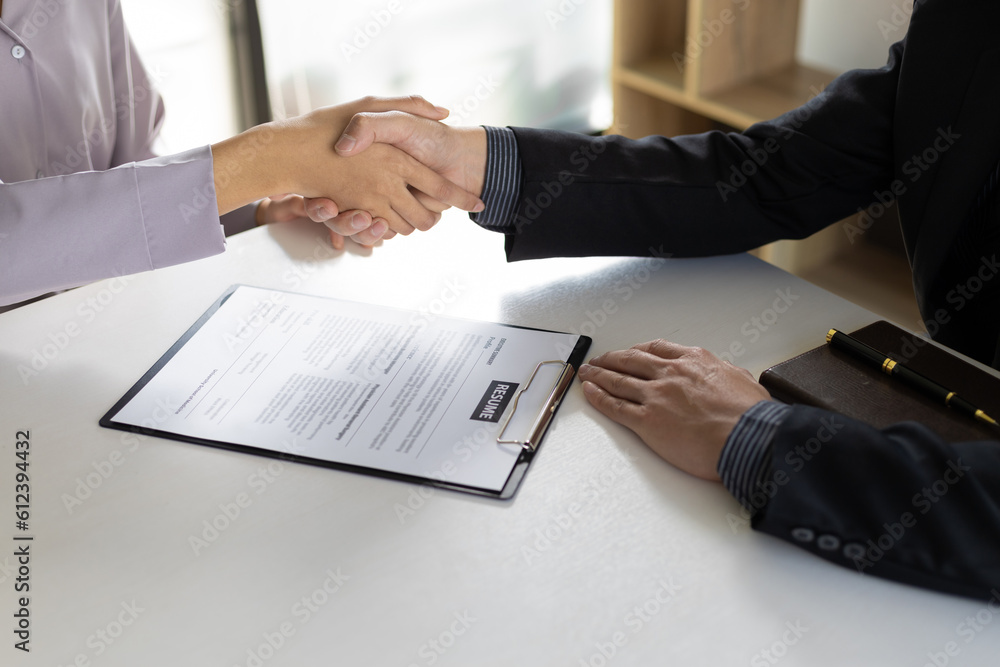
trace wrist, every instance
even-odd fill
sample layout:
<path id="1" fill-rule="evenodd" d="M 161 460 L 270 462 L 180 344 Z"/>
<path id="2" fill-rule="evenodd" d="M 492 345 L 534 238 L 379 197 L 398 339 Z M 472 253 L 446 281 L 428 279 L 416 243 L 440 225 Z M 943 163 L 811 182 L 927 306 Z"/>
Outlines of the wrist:
<path id="1" fill-rule="evenodd" d="M 462 149 L 461 154 L 464 158 L 465 163 L 466 181 L 468 192 L 478 197 L 482 196 L 484 187 L 487 157 L 487 139 L 486 130 L 482 127 L 469 127 L 467 128 L 457 128 Z"/>
<path id="2" fill-rule="evenodd" d="M 254 214 L 254 222 L 255 226 L 261 226 L 267 224 L 267 210 L 271 203 L 270 198 L 264 198 L 257 203 Z"/>
<path id="3" fill-rule="evenodd" d="M 289 171 L 282 166 L 280 158 L 283 153 L 280 147 L 283 129 L 268 123 L 258 126 L 211 146 L 213 158 L 213 171 L 217 202 L 220 215 L 277 193 L 293 191 L 290 183 L 284 182 Z"/>

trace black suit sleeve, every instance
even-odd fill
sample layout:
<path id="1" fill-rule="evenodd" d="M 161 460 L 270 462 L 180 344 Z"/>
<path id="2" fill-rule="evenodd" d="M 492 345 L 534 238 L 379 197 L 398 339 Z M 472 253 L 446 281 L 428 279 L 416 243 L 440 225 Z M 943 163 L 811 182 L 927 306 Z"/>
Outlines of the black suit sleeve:
<path id="1" fill-rule="evenodd" d="M 946 443 L 921 424 L 906 421 L 881 431 L 833 413 L 805 406 L 794 406 L 772 438 L 771 468 L 758 488 L 767 502 L 753 517 L 754 528 L 795 543 L 824 558 L 859 571 L 936 590 L 985 599 L 1000 587 L 1000 443 L 990 441 Z"/>
<path id="2" fill-rule="evenodd" d="M 899 69 L 904 43 L 893 45 L 886 67 L 845 73 L 807 104 L 772 121 L 757 124 L 742 133 L 711 132 L 670 138 L 654 136 L 635 141 L 618 136 L 594 137 L 559 131 L 513 128 L 524 170 L 513 232 L 507 236 L 507 255 L 512 260 L 559 256 L 616 255 L 646 256 L 654 250 L 679 256 L 703 256 L 741 252 L 778 239 L 802 238 L 867 206 L 893 181 L 892 129 Z"/>

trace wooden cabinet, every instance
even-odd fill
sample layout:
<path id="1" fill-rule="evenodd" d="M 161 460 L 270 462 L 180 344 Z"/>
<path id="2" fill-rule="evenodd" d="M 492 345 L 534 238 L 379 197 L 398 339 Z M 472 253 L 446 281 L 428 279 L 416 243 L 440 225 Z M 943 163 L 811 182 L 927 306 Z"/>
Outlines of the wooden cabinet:
<path id="1" fill-rule="evenodd" d="M 669 136 L 717 129 L 741 130 L 758 121 L 770 119 L 799 106 L 818 94 L 836 75 L 797 63 L 796 54 L 800 7 L 799 0 L 616 0 L 612 78 L 615 111 L 614 132 L 635 138 L 652 134 Z M 804 241 L 782 241 L 758 250 L 756 254 L 793 272 L 809 269 L 835 255 L 848 240 L 838 224 Z"/>

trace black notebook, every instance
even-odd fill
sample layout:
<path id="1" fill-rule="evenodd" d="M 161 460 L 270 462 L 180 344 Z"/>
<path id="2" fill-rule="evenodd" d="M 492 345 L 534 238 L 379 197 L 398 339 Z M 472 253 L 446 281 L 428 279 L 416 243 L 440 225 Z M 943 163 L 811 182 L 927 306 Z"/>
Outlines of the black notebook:
<path id="1" fill-rule="evenodd" d="M 1000 438 L 1000 430 L 978 422 L 941 404 L 846 353 L 824 343 L 803 354 L 767 369 L 759 379 L 776 400 L 825 408 L 881 428 L 903 421 L 916 421 L 926 425 L 947 441 L 962 441 Z M 978 368 L 949 352 L 886 321 L 879 321 L 851 333 L 854 337 L 955 392 L 993 416 L 1000 414 L 1000 378 Z M 824 341 L 827 330 L 817 331 L 817 341 Z"/>

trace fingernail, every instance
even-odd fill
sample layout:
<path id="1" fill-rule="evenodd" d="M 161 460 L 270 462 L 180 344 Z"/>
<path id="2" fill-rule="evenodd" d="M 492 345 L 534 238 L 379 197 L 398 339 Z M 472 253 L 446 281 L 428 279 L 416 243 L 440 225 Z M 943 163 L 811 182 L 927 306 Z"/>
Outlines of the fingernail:
<path id="1" fill-rule="evenodd" d="M 348 152 L 353 149 L 356 144 L 356 139 L 349 135 L 345 134 L 338 140 L 334 148 L 339 152 Z"/>
<path id="2" fill-rule="evenodd" d="M 323 206 L 318 206 L 314 208 L 313 213 L 314 217 L 320 222 L 324 222 L 332 218 L 333 216 L 332 212 Z"/>
<path id="3" fill-rule="evenodd" d="M 485 205 L 484 203 L 480 201 L 474 207 L 472 211 L 476 213 L 481 212 L 485 209 Z"/>
<path id="4" fill-rule="evenodd" d="M 443 107 L 437 106 L 435 105 L 434 107 L 436 111 L 437 111 L 442 114 L 447 115 L 451 114 L 449 110 Z"/>
<path id="5" fill-rule="evenodd" d="M 372 234 L 378 238 L 382 238 L 388 230 L 388 226 L 385 222 L 379 221 L 372 225 L 371 230 Z"/>
<path id="6" fill-rule="evenodd" d="M 364 215 L 360 213 L 355 213 L 352 217 L 350 224 L 351 228 L 356 231 L 360 231 L 368 227 L 369 223 L 366 219 Z"/>
<path id="7" fill-rule="evenodd" d="M 580 366 L 579 369 L 578 373 L 581 374 L 588 372 L 592 369 L 591 365 L 585 363 Z"/>

